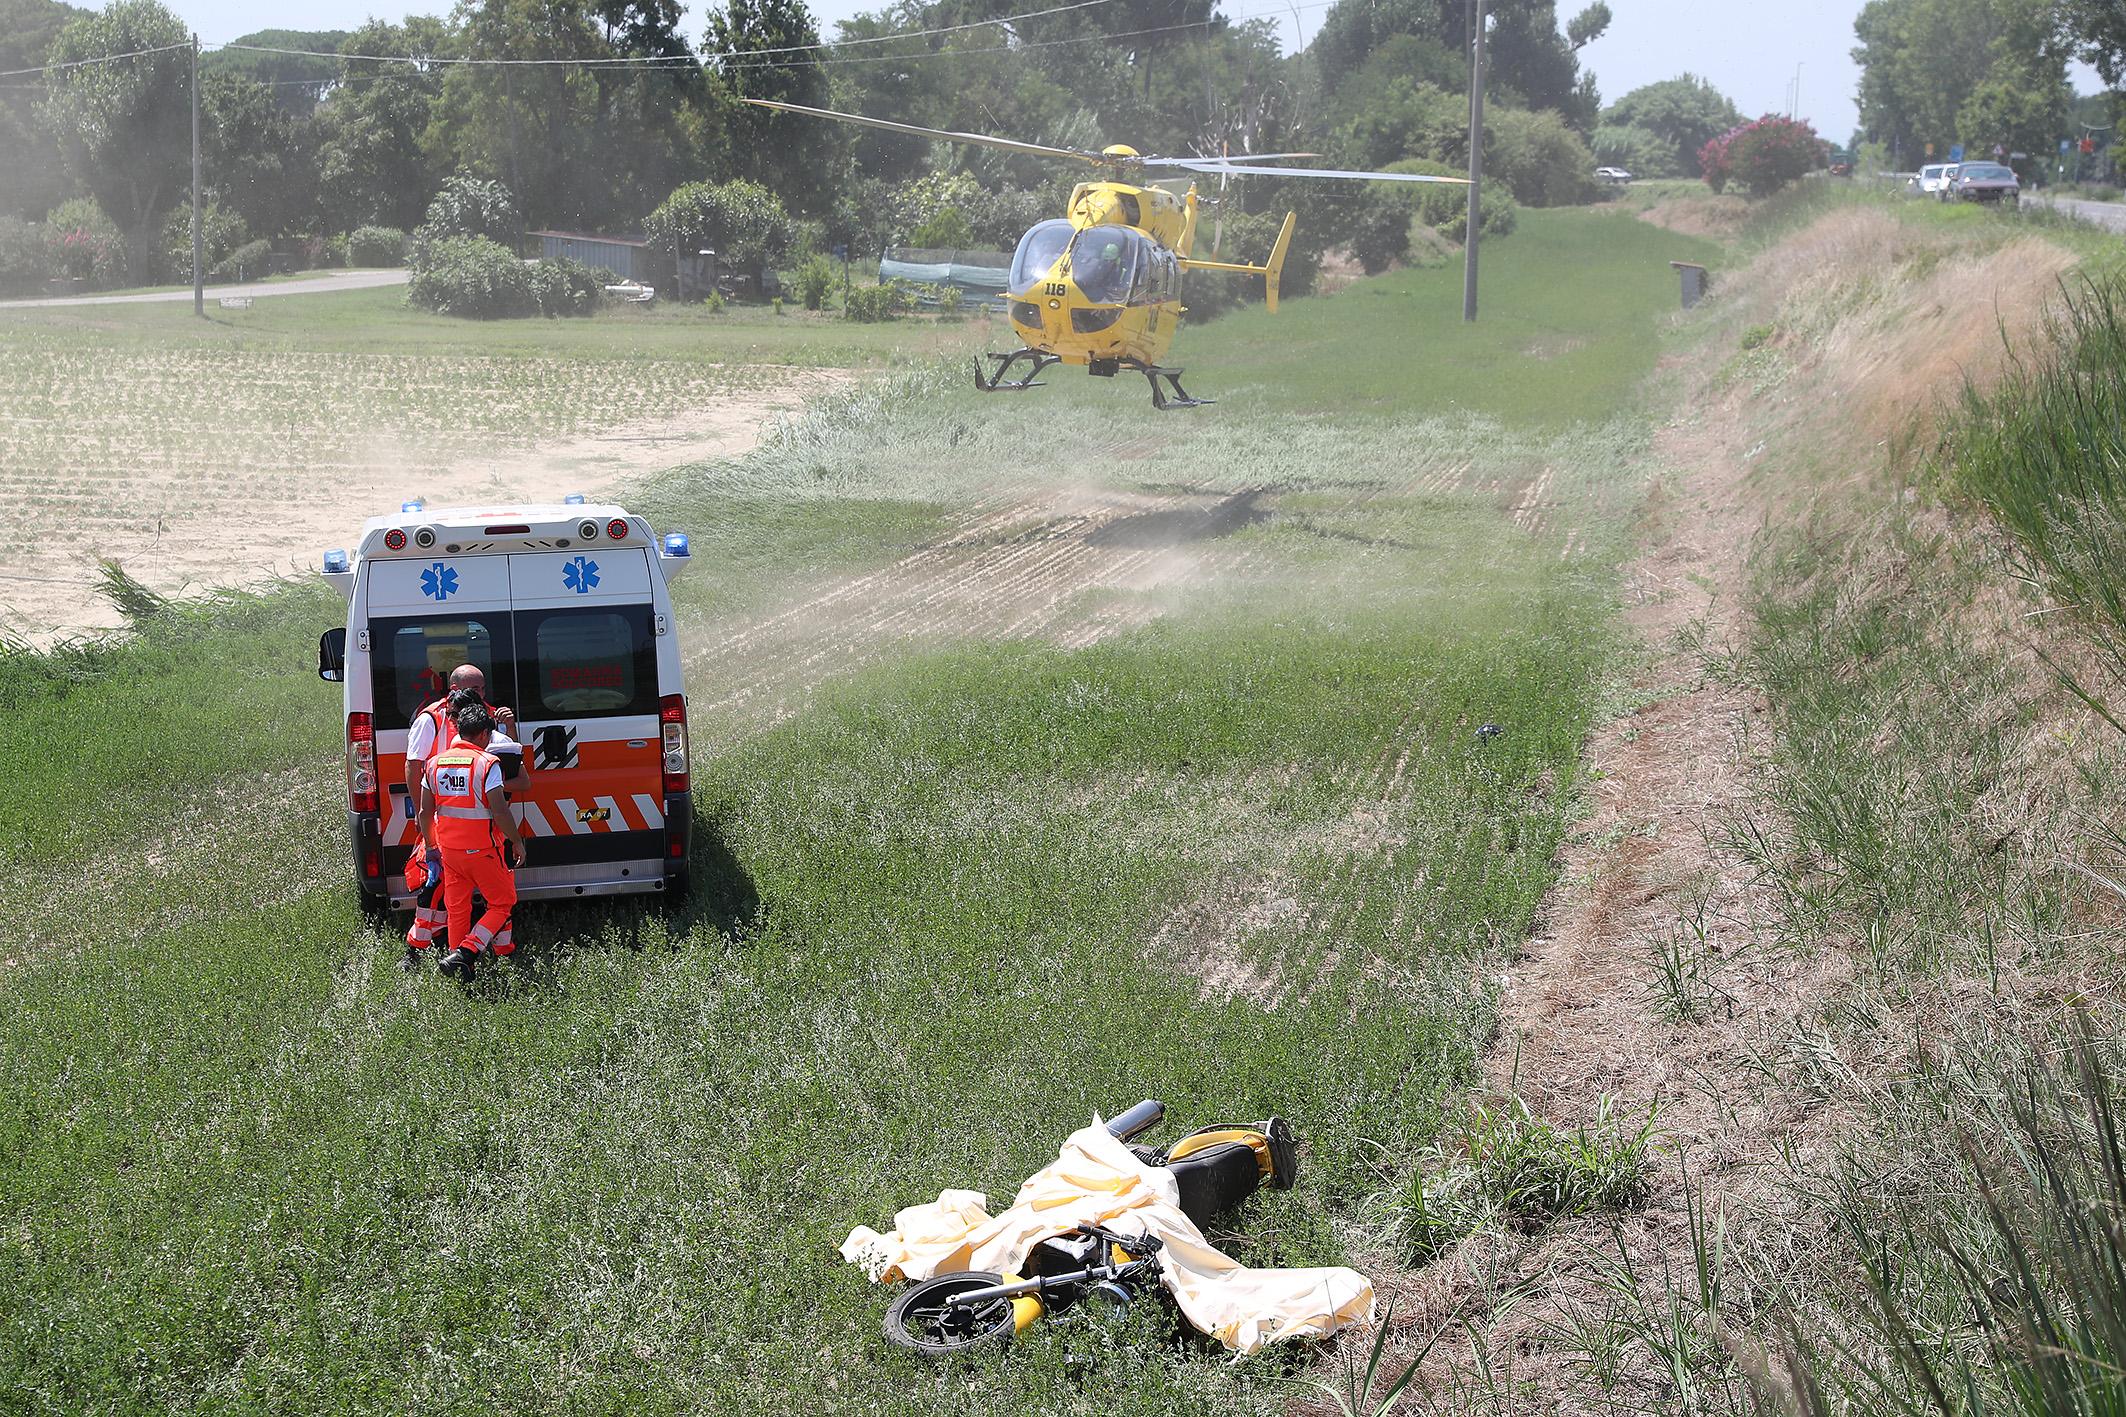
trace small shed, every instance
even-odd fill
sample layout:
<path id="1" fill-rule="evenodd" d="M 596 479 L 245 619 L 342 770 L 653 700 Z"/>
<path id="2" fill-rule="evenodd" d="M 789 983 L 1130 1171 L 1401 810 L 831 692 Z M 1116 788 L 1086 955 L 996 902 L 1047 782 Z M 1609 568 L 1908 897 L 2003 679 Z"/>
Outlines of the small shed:
<path id="1" fill-rule="evenodd" d="M 651 250 L 647 242 L 633 238 L 555 231 L 531 231 L 526 234 L 539 243 L 538 257 L 542 259 L 566 258 L 593 267 L 611 270 L 624 281 L 649 282 L 654 274 L 650 267 Z"/>
<path id="2" fill-rule="evenodd" d="M 920 284 L 951 285 L 981 299 L 1002 296 L 1009 285 L 1010 254 L 990 251 L 965 251 L 923 248 L 887 247 L 881 258 L 879 280 L 897 279 Z"/>

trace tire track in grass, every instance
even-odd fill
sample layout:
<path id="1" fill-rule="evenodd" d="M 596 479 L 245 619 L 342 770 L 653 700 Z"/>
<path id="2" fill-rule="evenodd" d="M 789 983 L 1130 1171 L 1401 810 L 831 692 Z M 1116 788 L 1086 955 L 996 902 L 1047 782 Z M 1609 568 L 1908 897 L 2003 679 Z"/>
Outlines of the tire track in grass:
<path id="1" fill-rule="evenodd" d="M 689 660 L 692 671 L 725 671 L 720 695 L 701 707 L 711 713 L 781 712 L 790 696 L 800 696 L 828 677 L 871 663 L 892 647 L 936 640 L 1044 636 L 1078 649 L 1154 618 L 1163 610 L 1147 592 L 1215 580 L 1239 553 L 1194 550 L 1194 543 L 1230 532 L 1219 520 L 1222 509 L 1263 493 L 1259 488 L 1232 493 L 1198 484 L 1168 490 L 1068 489 L 1044 491 L 976 516 L 970 523 L 878 572 L 839 583 L 707 646 Z M 1103 589 L 1137 597 L 1129 608 L 1081 604 L 1084 593 Z M 996 539 L 1005 529 L 1031 521 L 1034 525 L 1016 535 Z M 1149 524 L 1141 539 L 1126 532 L 1133 520 Z M 1172 573 L 1149 574 L 1170 557 Z"/>

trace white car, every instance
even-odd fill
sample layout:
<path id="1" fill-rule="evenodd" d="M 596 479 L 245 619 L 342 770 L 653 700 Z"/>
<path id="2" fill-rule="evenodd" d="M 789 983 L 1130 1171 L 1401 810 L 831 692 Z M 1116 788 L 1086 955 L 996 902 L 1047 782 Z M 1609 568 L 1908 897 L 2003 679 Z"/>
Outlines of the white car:
<path id="1" fill-rule="evenodd" d="M 1906 191 L 1913 195 L 1932 196 L 1940 198 L 1957 171 L 1959 164 L 1931 164 L 1923 166 L 1908 182 Z"/>
<path id="2" fill-rule="evenodd" d="M 1606 166 L 1597 168 L 1594 175 L 1602 182 L 1617 185 L 1626 184 L 1633 180 L 1632 174 L 1624 169 Z"/>

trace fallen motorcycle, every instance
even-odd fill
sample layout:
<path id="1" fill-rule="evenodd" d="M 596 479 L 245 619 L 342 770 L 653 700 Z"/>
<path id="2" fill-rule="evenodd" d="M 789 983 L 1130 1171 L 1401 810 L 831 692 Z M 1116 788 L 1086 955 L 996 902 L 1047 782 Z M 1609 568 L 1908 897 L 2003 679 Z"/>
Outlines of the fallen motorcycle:
<path id="1" fill-rule="evenodd" d="M 1101 1224 L 1080 1224 L 1036 1242 L 1019 1273 L 978 1270 L 938 1274 L 914 1284 L 893 1303 L 884 1320 L 885 1335 L 894 1345 L 927 1357 L 947 1357 L 1003 1345 L 1043 1317 L 1086 1304 L 1111 1312 L 1127 1308 L 1140 1294 L 1159 1288 L 1165 1241 L 1147 1230 L 1135 1236 Z M 1288 1122 L 1275 1117 L 1251 1125 L 1201 1127 L 1167 1149 L 1128 1147 L 1142 1165 L 1166 1169 L 1175 1181 L 1181 1211 L 1199 1230 L 1265 1185 L 1288 1190 L 1296 1178 L 1296 1137 Z M 1164 1104 L 1148 1099 L 1104 1124 L 1108 1134 L 1128 1143 L 1164 1120 Z"/>

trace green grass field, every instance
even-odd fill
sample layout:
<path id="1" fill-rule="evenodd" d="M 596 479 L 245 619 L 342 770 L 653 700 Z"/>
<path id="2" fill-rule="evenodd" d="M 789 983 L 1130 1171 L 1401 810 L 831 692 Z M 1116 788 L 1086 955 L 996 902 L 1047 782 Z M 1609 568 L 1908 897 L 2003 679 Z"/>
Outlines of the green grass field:
<path id="1" fill-rule="evenodd" d="M 948 323 L 926 318 L 871 325 L 848 322 L 837 313 L 809 314 L 790 306 L 779 316 L 770 307 L 734 305 L 712 314 L 697 306 L 619 307 L 589 319 L 470 321 L 436 315 L 407 305 L 403 286 L 260 298 L 244 310 L 223 310 L 210 301 L 203 324 L 185 303 L 0 309 L 0 329 L 10 341 L 40 331 L 79 347 L 302 352 L 507 356 L 537 355 L 599 360 L 679 360 L 694 363 L 770 363 L 842 367 L 917 363 L 966 346 L 982 337 L 979 319 Z"/>
<path id="2" fill-rule="evenodd" d="M 1117 1338 L 1062 1323 L 973 1368 L 917 1368 L 886 1349 L 877 1326 L 889 1298 L 834 1254 L 846 1231 L 957 1185 L 1004 1197 L 1092 1112 L 1159 1095 L 1180 1122 L 1286 1113 L 1309 1139 L 1298 1190 L 1250 1203 L 1219 1241 L 1250 1264 L 1388 1263 L 1411 1170 L 1468 1084 L 1493 1022 L 1485 980 L 1529 927 L 1576 793 L 1579 743 L 1613 682 L 1615 567 L 1647 467 L 1648 417 L 1636 400 L 1674 294 L 1665 260 L 1710 249 L 1607 213 L 1537 213 L 1490 253 L 1485 323 L 1458 325 L 1459 269 L 1412 272 L 1185 334 L 1192 386 L 1224 405 L 1156 420 L 1136 386 L 1070 377 L 1014 401 L 978 398 L 950 368 L 839 395 L 745 460 L 666 473 L 629 500 L 697 537 L 697 567 L 677 588 L 696 708 L 697 894 L 673 915 L 607 906 L 525 911 L 529 961 L 467 990 L 394 971 L 395 944 L 361 919 L 345 881 L 336 694 L 310 668 L 337 599 L 304 585 L 151 621 L 126 643 L 0 657 L 0 751 L 14 767 L 0 818 L 8 931 L 0 974 L 0 1392 L 10 1407 L 107 1411 L 1264 1412 L 1289 1403 L 1292 1355 L 1231 1364 L 1148 1323 Z M 378 352 L 463 337 L 350 296 L 344 325 L 287 314 L 211 338 Z M 97 314 L 114 346 L 155 352 L 188 330 L 157 311 Z M 724 357 L 800 359 L 812 329 L 760 319 Z M 610 353 L 633 333 L 601 319 L 554 337 Z M 681 316 L 653 331 L 665 356 L 721 327 Z M 831 597 L 857 573 L 886 577 L 855 609 Z M 787 641 L 745 638 L 788 609 Z"/>

